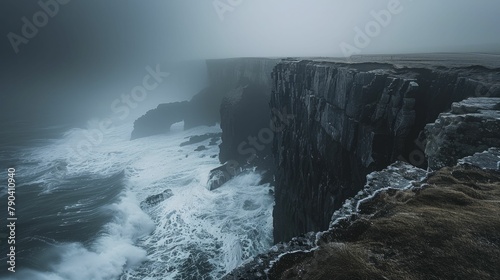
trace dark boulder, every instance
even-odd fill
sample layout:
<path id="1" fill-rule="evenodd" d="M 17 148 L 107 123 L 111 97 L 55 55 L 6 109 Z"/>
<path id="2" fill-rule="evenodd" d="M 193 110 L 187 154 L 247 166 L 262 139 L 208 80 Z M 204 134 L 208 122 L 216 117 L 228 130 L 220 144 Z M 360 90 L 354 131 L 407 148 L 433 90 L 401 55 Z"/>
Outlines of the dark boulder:
<path id="1" fill-rule="evenodd" d="M 202 145 L 200 146 L 199 146 L 194 150 L 197 151 L 202 151 L 207 149 L 206 146 Z"/>
<path id="2" fill-rule="evenodd" d="M 173 196 L 173 194 L 172 190 L 168 189 L 166 189 L 166 190 L 159 194 L 149 196 L 142 202 L 141 203 L 141 208 L 144 208 L 154 206 L 167 199 Z"/>
<path id="3" fill-rule="evenodd" d="M 201 135 L 197 135 L 189 137 L 189 140 L 181 143 L 180 145 L 181 147 L 184 146 L 199 143 L 208 139 L 210 139 L 210 141 L 209 145 L 213 145 L 213 143 L 218 141 L 220 139 L 221 133 L 206 133 L 208 134 Z"/>
<path id="4" fill-rule="evenodd" d="M 209 174 L 209 177 L 207 183 L 207 189 L 210 190 L 214 190 L 222 186 L 222 185 L 241 172 L 241 168 L 237 167 L 239 166 L 234 166 L 229 163 L 227 163 L 223 165 L 211 170 Z"/>

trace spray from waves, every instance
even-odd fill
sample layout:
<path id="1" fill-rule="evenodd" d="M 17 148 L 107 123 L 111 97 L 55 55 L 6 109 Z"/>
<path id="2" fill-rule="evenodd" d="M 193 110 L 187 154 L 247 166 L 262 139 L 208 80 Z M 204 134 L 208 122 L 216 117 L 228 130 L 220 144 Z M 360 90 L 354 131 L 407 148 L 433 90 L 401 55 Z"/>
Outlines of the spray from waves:
<path id="1" fill-rule="evenodd" d="M 127 274 L 123 279 L 218 279 L 248 259 L 268 249 L 272 244 L 272 212 L 273 198 L 268 185 L 259 185 L 260 175 L 253 173 L 239 175 L 222 187 L 214 191 L 209 191 L 199 182 L 195 181 L 181 188 L 173 189 L 174 195 L 159 205 L 150 210 L 151 215 L 155 220 L 157 226 L 152 235 L 140 244 L 149 250 L 149 259 L 139 268 Z"/>
<path id="2" fill-rule="evenodd" d="M 134 193 L 130 191 L 126 181 L 126 165 L 134 155 L 118 157 L 113 152 L 112 143 L 125 143 L 124 128 L 117 128 L 101 146 L 95 147 L 95 151 L 89 154 L 81 164 L 74 164 L 70 159 L 75 156 L 67 152 L 79 138 L 78 129 L 74 129 L 65 134 L 64 138 L 46 141 L 42 147 L 30 147 L 22 150 L 16 156 L 22 162 L 18 168 L 18 174 L 27 182 L 19 188 L 19 193 L 31 194 L 31 205 L 23 208 L 38 210 L 23 216 L 27 221 L 29 217 L 35 222 L 29 223 L 29 228 L 43 228 L 42 236 L 33 234 L 21 241 L 42 241 L 48 244 L 44 247 L 37 247 L 36 258 L 33 267 L 43 267 L 43 269 L 22 269 L 22 264 L 14 276 L 5 279 L 66 279 L 70 280 L 91 279 L 117 279 L 123 270 L 140 264 L 146 257 L 146 250 L 134 245 L 140 239 L 152 232 L 154 225 L 149 216 L 140 209 L 138 200 Z M 73 233 L 66 236 L 76 238 L 74 232 L 80 230 L 85 231 L 105 215 L 112 216 L 111 221 L 103 225 L 90 240 L 83 238 L 78 242 L 67 242 L 64 228 L 72 228 Z M 99 177 L 109 184 L 103 185 L 90 185 L 84 182 L 98 181 Z M 119 186 L 112 186 L 118 183 L 108 177 L 114 178 L 117 171 L 120 175 Z M 114 190 L 121 192 L 113 195 Z"/>
<path id="3" fill-rule="evenodd" d="M 115 217 L 113 221 L 107 224 L 96 239 L 89 247 L 77 242 L 69 243 L 63 243 L 55 245 L 47 255 L 51 256 L 55 253 L 60 261 L 50 265 L 50 272 L 42 272 L 31 270 L 22 270 L 17 273 L 16 278 L 8 278 L 6 279 L 14 279 L 81 280 L 86 279 L 99 280 L 116 279 L 124 270 L 137 265 L 146 259 L 146 251 L 143 249 L 134 245 L 138 239 L 148 235 L 153 229 L 154 225 L 146 214 L 139 209 L 137 201 L 133 194 L 127 191 L 117 203 L 108 206 L 108 210 L 113 212 Z"/>
<path id="4" fill-rule="evenodd" d="M 217 166 L 218 147 L 207 142 L 194 145 L 180 146 L 189 136 L 220 132 L 218 127 L 204 127 L 141 139 L 129 141 L 131 126 L 121 126 L 115 128 L 79 162 L 75 163 L 73 149 L 82 138 L 80 129 L 73 129 L 66 133 L 62 139 L 52 140 L 44 146 L 25 150 L 19 156 L 25 164 L 19 168 L 24 177 L 43 185 L 43 195 L 56 195 L 63 179 L 78 177 L 106 178 L 124 170 L 123 183 L 124 187 L 117 200 L 101 210 L 112 213 L 113 219 L 103 227 L 91 242 L 55 242 L 46 255 L 52 259 L 48 273 L 26 269 L 18 272 L 15 279 L 157 279 L 217 279 L 251 257 L 268 249 L 272 244 L 272 198 L 269 185 L 259 185 L 260 175 L 253 173 L 243 174 L 235 178 L 218 190 L 211 192 L 205 188 L 209 170 Z M 173 196 L 157 205 L 143 209 L 139 207 L 140 203 L 150 196 L 160 193 L 168 189 L 172 191 Z M 65 206 L 67 211 L 79 211 L 85 204 L 80 202 Z M 198 145 L 205 145 L 206 149 L 201 152 L 194 151 Z"/>
<path id="5" fill-rule="evenodd" d="M 210 139 L 194 145 L 179 146 L 189 136 L 218 132 L 220 128 L 198 128 L 167 137 L 171 145 L 160 150 L 150 150 L 142 154 L 140 158 L 129 166 L 134 172 L 130 172 L 129 183 L 136 186 L 142 186 L 137 194 L 143 200 L 151 195 L 163 193 L 167 189 L 171 191 L 172 196 L 156 205 L 144 209 L 151 217 L 157 226 L 149 237 L 137 244 L 148 250 L 148 259 L 139 267 L 124 273 L 120 279 L 218 279 L 248 259 L 268 249 L 272 244 L 272 214 L 273 198 L 270 192 L 271 188 L 268 184 L 260 185 L 261 175 L 253 172 L 242 174 L 232 179 L 222 187 L 214 191 L 207 190 L 206 185 L 210 170 L 218 166 L 217 156 L 219 151 L 217 145 L 210 145 Z M 166 140 L 161 137 L 142 140 L 155 147 Z M 201 144 L 206 148 L 200 152 L 193 151 Z"/>

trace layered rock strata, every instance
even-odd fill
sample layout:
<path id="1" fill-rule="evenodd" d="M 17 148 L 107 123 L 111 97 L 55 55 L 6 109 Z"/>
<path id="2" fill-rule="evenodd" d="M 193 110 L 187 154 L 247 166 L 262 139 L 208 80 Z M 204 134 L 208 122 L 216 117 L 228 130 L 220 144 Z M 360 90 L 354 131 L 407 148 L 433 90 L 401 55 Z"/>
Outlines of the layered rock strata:
<path id="1" fill-rule="evenodd" d="M 287 110 L 294 118 L 283 130 L 275 135 L 273 149 L 276 171 L 274 234 L 276 242 L 289 240 L 293 237 L 311 231 L 319 231 L 327 228 L 334 211 L 340 208 L 345 200 L 358 192 L 365 183 L 366 175 L 375 170 L 381 170 L 396 160 L 403 160 L 426 169 L 424 128 L 426 124 L 434 122 L 439 114 L 450 109 L 452 103 L 473 96 L 500 96 L 500 77 L 498 70 L 479 67 L 446 68 L 429 66 L 418 68 L 380 63 L 345 64 L 337 62 L 286 60 L 276 66 L 273 72 L 273 93 L 271 97 L 271 110 Z"/>
<path id="2" fill-rule="evenodd" d="M 500 147 L 500 98 L 471 98 L 460 102 L 454 103 L 450 112 L 440 114 L 436 122 L 430 124 L 425 127 L 427 144 L 425 151 L 428 158 L 429 166 L 433 171 L 452 164 L 459 159 L 484 150 L 490 147 Z"/>

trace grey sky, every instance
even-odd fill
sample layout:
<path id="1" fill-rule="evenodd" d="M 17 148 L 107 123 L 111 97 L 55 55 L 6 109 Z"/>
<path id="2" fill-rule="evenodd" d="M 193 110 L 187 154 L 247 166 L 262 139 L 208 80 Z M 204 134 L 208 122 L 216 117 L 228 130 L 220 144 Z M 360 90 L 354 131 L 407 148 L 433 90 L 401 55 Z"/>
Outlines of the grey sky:
<path id="1" fill-rule="evenodd" d="M 66 113 L 93 115 L 105 111 L 112 100 L 133 87 L 143 78 L 145 66 L 160 64 L 173 68 L 173 60 L 253 56 L 343 56 L 339 45 L 343 42 L 353 45 L 356 34 L 355 27 L 363 29 L 373 18 L 371 11 L 380 12 L 391 0 L 245 0 L 224 13 L 222 21 L 215 8 L 213 0 L 71 0 L 68 4 L 60 5 L 59 12 L 25 44 L 19 44 L 17 55 L 7 36 L 10 32 L 22 36 L 22 16 L 32 21 L 33 15 L 41 9 L 37 1 L 4 0 L 0 14 L 0 84 L 2 117 L 9 117 L 10 113 L 25 114 L 17 107 L 22 105 L 34 115 Z M 392 16 L 390 23 L 373 37 L 368 45 L 360 49 L 362 54 L 382 53 L 451 52 L 500 52 L 500 0 L 400 0 L 402 11 Z M 155 98 L 149 100 L 148 107 L 169 100 L 178 100 L 195 94 L 198 87 L 193 76 L 192 88 L 170 90 L 169 85 L 159 87 Z M 45 110 L 53 103 L 62 103 L 56 110 Z M 224 3 L 238 0 L 217 0 Z M 77 103 L 82 112 L 73 107 Z"/>

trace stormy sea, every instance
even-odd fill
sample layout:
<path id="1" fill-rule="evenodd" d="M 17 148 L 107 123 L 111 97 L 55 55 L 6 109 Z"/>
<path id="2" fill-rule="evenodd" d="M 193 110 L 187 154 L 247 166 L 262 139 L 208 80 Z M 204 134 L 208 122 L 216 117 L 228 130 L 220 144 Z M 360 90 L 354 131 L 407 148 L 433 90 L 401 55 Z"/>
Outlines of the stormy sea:
<path id="1" fill-rule="evenodd" d="M 42 128 L 19 122 L 4 124 L 1 131 L 4 147 L 1 153 L 2 167 L 15 168 L 16 192 L 16 274 L 1 271 L 0 279 L 74 280 L 85 279 L 218 279 L 250 258 L 269 249 L 272 244 L 272 210 L 273 204 L 272 187 L 268 184 L 260 184 L 261 174 L 254 172 L 242 173 L 212 192 L 207 189 L 208 172 L 219 165 L 218 157 L 220 138 L 212 137 L 194 144 L 188 141 L 191 136 L 218 135 L 221 127 L 199 127 L 183 131 L 183 123 L 174 124 L 169 133 L 130 141 L 132 124 L 112 127 L 99 144 L 92 146 L 85 157 L 76 156 L 77 144 L 94 125 L 91 120 L 86 128 L 72 128 L 65 126 Z M 0 199 L 7 202 L 7 189 L 3 187 Z M 6 239 L 2 238 L 2 253 L 7 251 Z M 8 257 L 3 253 L 0 259 L 4 264 Z M 1 173 L 6 179 L 7 168 Z"/>

